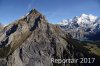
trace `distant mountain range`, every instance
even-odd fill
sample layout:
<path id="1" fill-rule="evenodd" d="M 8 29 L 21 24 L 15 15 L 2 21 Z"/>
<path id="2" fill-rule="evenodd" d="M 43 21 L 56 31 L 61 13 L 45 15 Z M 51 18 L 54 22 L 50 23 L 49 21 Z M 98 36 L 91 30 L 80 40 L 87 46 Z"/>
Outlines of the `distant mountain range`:
<path id="1" fill-rule="evenodd" d="M 66 19 L 62 20 L 59 24 L 62 29 L 71 34 L 73 38 L 80 40 L 100 40 L 100 18 L 91 14 L 87 15 L 85 14 L 83 14 L 79 16 L 76 16 L 72 19 Z"/>

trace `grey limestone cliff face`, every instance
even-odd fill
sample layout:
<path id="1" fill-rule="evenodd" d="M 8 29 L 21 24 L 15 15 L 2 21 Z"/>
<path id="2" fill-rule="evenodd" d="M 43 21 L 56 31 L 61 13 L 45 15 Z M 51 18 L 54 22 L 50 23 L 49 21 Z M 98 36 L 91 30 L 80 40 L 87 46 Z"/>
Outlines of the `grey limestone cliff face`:
<path id="1" fill-rule="evenodd" d="M 79 49 L 74 49 L 77 48 L 73 42 L 75 40 L 72 40 L 71 36 L 62 31 L 59 27 L 60 26 L 53 25 L 47 22 L 47 21 L 43 15 L 36 10 L 34 9 L 33 11 L 32 9 L 28 15 L 13 23 L 8 25 L 9 26 L 4 27 L 2 36 L 0 38 L 0 66 L 65 66 L 69 65 L 76 66 L 73 64 L 59 64 L 51 63 L 51 58 L 74 58 L 87 56 L 87 55 L 83 53 L 87 53 L 85 52 Z M 75 65 L 79 65 L 81 64 L 77 64 Z"/>

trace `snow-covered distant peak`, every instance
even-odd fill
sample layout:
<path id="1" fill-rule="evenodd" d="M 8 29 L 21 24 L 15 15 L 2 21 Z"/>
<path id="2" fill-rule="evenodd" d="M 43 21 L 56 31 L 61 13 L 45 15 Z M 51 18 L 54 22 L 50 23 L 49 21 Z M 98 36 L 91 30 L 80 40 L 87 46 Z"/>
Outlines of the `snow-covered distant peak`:
<path id="1" fill-rule="evenodd" d="M 97 18 L 98 17 L 91 14 L 89 14 L 90 21 L 91 20 L 96 20 Z"/>
<path id="2" fill-rule="evenodd" d="M 82 18 L 88 18 L 93 20 L 97 19 L 97 16 L 95 16 L 91 14 L 87 15 L 88 14 L 83 14 L 79 17 Z"/>
<path id="3" fill-rule="evenodd" d="M 85 26 L 83 25 L 87 26 L 85 25 L 93 26 L 94 22 L 95 24 L 96 22 L 98 18 L 98 17 L 91 14 L 81 14 L 80 16 L 76 16 L 72 19 L 71 20 L 67 19 L 62 20 L 59 24 L 62 25 L 71 25 L 72 23 L 76 23 L 80 26 Z"/>
<path id="4" fill-rule="evenodd" d="M 72 19 L 64 19 L 58 24 L 63 25 L 69 25 L 72 21 Z"/>
<path id="5" fill-rule="evenodd" d="M 83 13 L 83 15 L 82 13 L 80 17 L 87 17 L 89 15 L 87 15 Z"/>
<path id="6" fill-rule="evenodd" d="M 64 19 L 58 24 L 63 25 L 68 25 L 69 24 L 69 20 Z"/>
<path id="7" fill-rule="evenodd" d="M 97 18 L 98 17 L 91 14 L 87 15 L 88 14 L 83 14 L 81 15 L 77 18 L 76 17 L 77 22 L 79 25 L 84 24 L 89 24 L 94 23 Z"/>

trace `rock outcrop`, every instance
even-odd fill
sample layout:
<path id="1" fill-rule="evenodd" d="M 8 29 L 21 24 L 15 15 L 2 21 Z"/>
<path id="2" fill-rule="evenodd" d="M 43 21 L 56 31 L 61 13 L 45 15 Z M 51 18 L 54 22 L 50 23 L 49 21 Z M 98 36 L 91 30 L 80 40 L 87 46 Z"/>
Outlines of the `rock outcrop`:
<path id="1" fill-rule="evenodd" d="M 2 35 L 2 31 L 4 27 L 0 22 L 0 37 Z"/>
<path id="2" fill-rule="evenodd" d="M 65 58 L 63 59 L 72 58 L 90 57 L 95 57 L 96 55 L 91 53 L 87 53 L 90 51 L 79 44 L 77 41 L 73 40 L 71 36 L 65 32 L 60 29 L 59 26 L 48 23 L 44 16 L 36 10 L 34 9 L 32 10 L 31 10 L 27 16 L 25 16 L 19 20 L 11 24 L 10 24 L 4 28 L 2 32 L 3 32 L 2 36 L 0 36 L 0 66 L 66 66 L 68 65 L 75 66 L 88 65 L 86 64 L 80 64 L 79 62 L 76 64 L 68 64 L 70 63 L 64 64 L 63 63 L 61 64 L 51 63 L 51 58 Z M 97 60 L 92 64 L 89 65 L 94 66 L 94 64 L 98 64 L 100 59 L 98 60 Z"/>

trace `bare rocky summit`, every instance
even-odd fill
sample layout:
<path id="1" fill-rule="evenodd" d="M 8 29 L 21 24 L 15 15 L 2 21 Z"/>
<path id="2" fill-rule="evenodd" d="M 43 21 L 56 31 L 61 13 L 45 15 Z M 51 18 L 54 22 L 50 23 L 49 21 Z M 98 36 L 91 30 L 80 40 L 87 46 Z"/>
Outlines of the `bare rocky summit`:
<path id="1" fill-rule="evenodd" d="M 51 63 L 51 58 L 65 58 L 63 59 L 72 58 L 91 57 L 95 57 L 100 58 L 100 57 L 95 55 L 96 54 L 89 53 L 89 50 L 84 47 L 80 45 L 78 41 L 72 39 L 72 37 L 68 34 L 60 29 L 59 26 L 48 23 L 44 16 L 36 10 L 35 9 L 31 10 L 27 16 L 25 16 L 19 20 L 11 24 L 10 24 L 3 29 L 2 34 L 0 37 L 0 66 L 69 66 L 84 66 L 88 64 L 80 64 L 79 62 L 76 64 L 61 64 Z M 92 66 L 93 66 L 99 63 L 100 59 L 98 61 L 98 59 L 92 64 L 89 65 Z"/>

